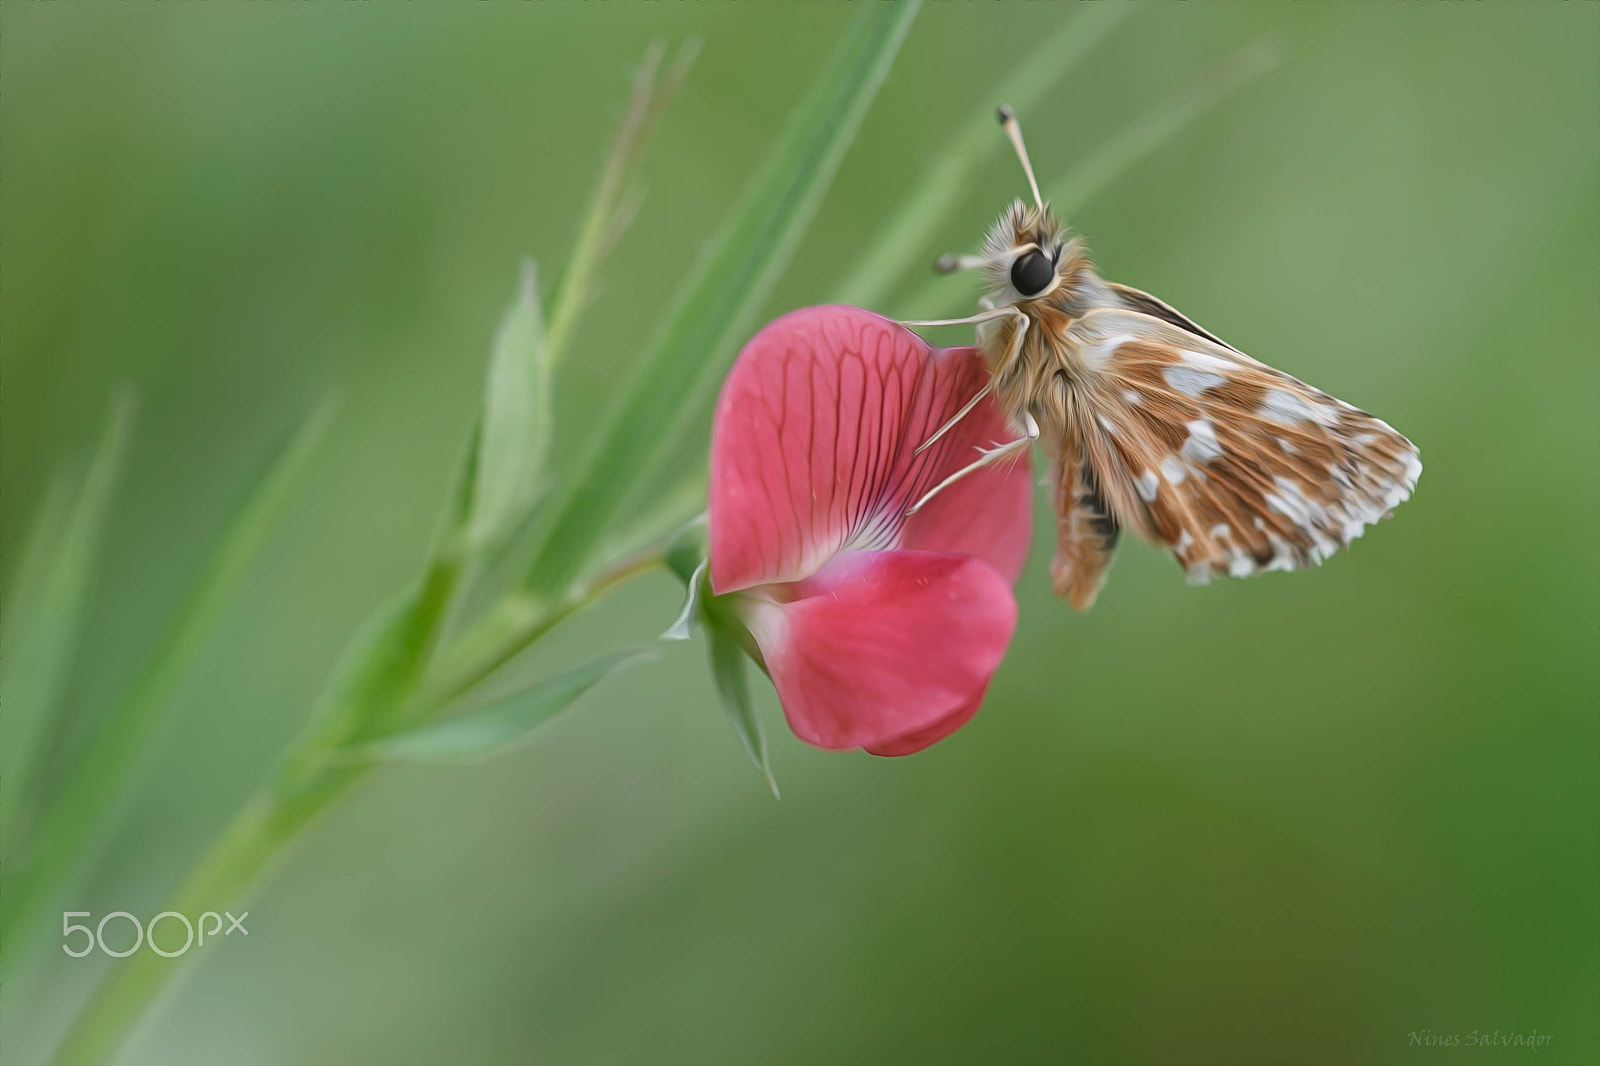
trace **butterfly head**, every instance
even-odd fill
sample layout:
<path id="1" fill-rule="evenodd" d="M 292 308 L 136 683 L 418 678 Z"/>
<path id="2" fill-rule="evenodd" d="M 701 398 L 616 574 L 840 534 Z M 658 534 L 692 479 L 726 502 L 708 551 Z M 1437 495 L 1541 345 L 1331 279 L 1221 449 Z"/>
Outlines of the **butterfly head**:
<path id="1" fill-rule="evenodd" d="M 1069 237 L 1066 228 L 1054 218 L 1047 205 L 1029 205 L 1018 199 L 1005 210 L 986 236 L 981 256 L 991 298 L 997 306 L 1045 299 L 1054 295 L 1065 285 L 1070 285 L 1088 264 L 1080 239 Z"/>
<path id="2" fill-rule="evenodd" d="M 1015 150 L 1027 178 L 1033 201 L 1031 205 L 1018 198 L 1003 212 L 986 237 L 980 259 L 988 281 L 988 295 L 994 307 L 1013 303 L 1028 308 L 1043 300 L 1071 313 L 1082 301 L 1082 289 L 1091 283 L 1092 269 L 1080 239 L 1070 237 L 1065 226 L 1056 219 L 1042 198 L 1016 117 L 1008 106 L 998 109 L 999 122 Z"/>

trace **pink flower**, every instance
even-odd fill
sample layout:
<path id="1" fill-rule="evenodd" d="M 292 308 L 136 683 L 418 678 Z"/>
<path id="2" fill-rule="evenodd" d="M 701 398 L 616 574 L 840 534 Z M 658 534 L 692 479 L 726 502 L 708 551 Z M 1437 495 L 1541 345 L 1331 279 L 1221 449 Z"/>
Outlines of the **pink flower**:
<path id="1" fill-rule="evenodd" d="M 910 518 L 905 512 L 933 486 L 977 457 L 977 449 L 1016 438 L 987 398 L 921 456 L 913 453 L 982 388 L 987 374 L 975 348 L 936 349 L 894 322 L 851 306 L 822 306 L 795 311 L 768 325 L 744 347 L 723 386 L 713 425 L 710 494 L 710 582 L 713 593 L 728 597 L 754 639 L 794 733 L 815 746 L 902 756 L 949 736 L 974 714 L 1014 632 L 1016 608 L 1011 588 L 1025 562 L 1031 526 L 1031 487 L 1026 462 L 985 467 L 948 487 Z"/>

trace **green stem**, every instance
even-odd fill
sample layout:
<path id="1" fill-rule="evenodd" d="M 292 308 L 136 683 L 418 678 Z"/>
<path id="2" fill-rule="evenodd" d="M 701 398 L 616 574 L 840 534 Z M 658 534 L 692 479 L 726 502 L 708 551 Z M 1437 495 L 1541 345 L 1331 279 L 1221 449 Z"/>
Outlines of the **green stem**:
<path id="1" fill-rule="evenodd" d="M 555 365 L 563 355 L 574 326 L 593 295 L 593 283 L 602 262 L 628 225 L 642 198 L 642 189 L 628 186 L 667 106 L 682 84 L 697 53 L 699 43 L 692 41 L 684 43 L 659 87 L 655 79 L 666 49 L 659 41 L 648 47 L 636 76 L 626 113 L 552 302 L 546 335 L 550 364 Z"/>
<path id="2" fill-rule="evenodd" d="M 403 717 L 406 722 L 418 722 L 430 717 L 476 686 L 557 625 L 616 586 L 644 572 L 666 564 L 660 547 L 638 553 L 611 565 L 555 603 L 542 604 L 516 593 L 510 594 L 455 640 L 424 679 Z"/>
<path id="3" fill-rule="evenodd" d="M 347 738 L 337 717 L 308 731 L 289 753 L 265 786 L 244 806 L 164 907 L 194 919 L 206 911 L 222 911 L 247 894 L 300 832 L 371 769 L 371 764 L 340 758 L 338 744 Z M 659 548 L 613 564 L 548 608 L 512 595 L 444 650 L 405 701 L 405 712 L 389 720 L 412 721 L 435 715 L 563 620 L 615 587 L 665 563 Z M 120 963 L 96 989 L 53 1059 L 54 1066 L 88 1066 L 109 1062 L 130 1036 L 141 1019 L 178 976 L 190 954 L 171 959 L 142 950 Z"/>
<path id="4" fill-rule="evenodd" d="M 664 49 L 662 42 L 652 42 L 636 74 L 633 90 L 621 128 L 613 145 L 554 298 L 547 331 L 547 344 L 552 356 L 561 351 L 584 302 L 591 277 L 600 257 L 604 233 L 622 188 L 634 142 L 649 112 L 649 99 Z"/>
<path id="5" fill-rule="evenodd" d="M 286 846 L 316 814 L 349 789 L 370 767 L 360 765 L 312 767 L 309 753 L 302 753 L 293 776 L 303 779 L 304 787 L 286 795 L 267 787 L 255 796 L 236 816 L 164 907 L 196 921 L 206 911 L 220 912 L 232 906 L 262 877 Z M 196 945 L 179 958 L 167 958 L 145 949 L 118 963 L 94 993 L 53 1059 L 54 1066 L 90 1066 L 111 1061 L 153 1004 L 186 968 L 185 961 L 204 949 Z"/>

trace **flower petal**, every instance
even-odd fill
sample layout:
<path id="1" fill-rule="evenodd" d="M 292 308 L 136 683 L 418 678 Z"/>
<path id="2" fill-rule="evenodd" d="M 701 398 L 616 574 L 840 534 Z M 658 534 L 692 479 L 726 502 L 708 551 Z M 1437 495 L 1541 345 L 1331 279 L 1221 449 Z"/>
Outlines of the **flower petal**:
<path id="1" fill-rule="evenodd" d="M 968 704 L 930 726 L 865 748 L 871 754 L 886 757 L 896 757 L 914 754 L 945 738 L 967 723 L 974 715 L 981 704 L 983 697 L 982 693 Z"/>
<path id="2" fill-rule="evenodd" d="M 986 562 L 973 556 L 924 552 L 843 552 L 812 577 L 795 584 L 756 590 L 738 598 L 739 608 L 760 649 L 792 730 L 802 739 L 821 748 L 915 749 L 944 736 L 973 712 L 1004 653 L 1015 626 L 1016 606 L 1007 580 Z"/>
<path id="3" fill-rule="evenodd" d="M 1016 437 L 987 398 L 934 446 L 919 456 L 914 451 L 975 395 L 988 377 L 975 348 L 937 350 L 897 323 L 862 309 L 833 305 L 795 311 L 769 324 L 745 346 L 724 384 L 714 420 L 711 461 L 710 524 L 712 589 L 720 594 L 761 584 L 796 581 L 815 573 L 837 552 L 848 549 L 889 550 L 913 540 L 920 550 L 979 553 L 1013 580 L 1027 551 L 1030 483 L 1025 464 L 980 470 L 943 492 L 908 523 L 904 513 L 927 490 L 977 457 L 975 448 Z"/>
<path id="4" fill-rule="evenodd" d="M 1018 579 L 1028 556 L 1032 517 L 1032 482 L 1027 453 L 970 474 L 947 487 L 903 523 L 898 545 L 905 549 L 973 554 L 987 560 L 1012 584 Z M 1013 440 L 1019 435 L 1008 427 L 999 409 L 987 397 L 928 452 L 944 447 L 932 485 L 978 458 L 978 450 Z M 945 348 L 939 356 L 949 371 L 941 377 L 940 408 L 948 408 L 923 438 L 938 430 L 989 378 L 976 348 Z"/>

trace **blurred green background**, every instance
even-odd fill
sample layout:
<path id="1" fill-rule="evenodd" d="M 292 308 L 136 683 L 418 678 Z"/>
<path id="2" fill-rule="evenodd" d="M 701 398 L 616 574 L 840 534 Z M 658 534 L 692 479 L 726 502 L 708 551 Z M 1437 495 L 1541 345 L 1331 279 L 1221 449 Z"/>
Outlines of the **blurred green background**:
<path id="1" fill-rule="evenodd" d="M 1540 1062 L 1600 1059 L 1600 842 L 1596 832 L 1600 489 L 1596 476 L 1600 330 L 1600 8 L 1595 5 L 1231 5 L 1159 6 L 1136 12 L 1024 120 L 1041 175 L 1060 175 L 1129 120 L 1267 30 L 1282 35 L 1286 63 L 1194 123 L 1076 216 L 1108 276 L 1158 293 L 1236 345 L 1388 420 L 1420 444 L 1426 469 L 1414 501 L 1320 571 L 1193 589 L 1156 550 L 1128 546 L 1093 614 L 1078 617 L 1050 596 L 1039 535 L 1012 651 L 970 728 L 905 761 L 812 751 L 791 738 L 762 688 L 783 801 L 772 801 L 723 721 L 697 644 L 610 681 L 530 749 L 474 769 L 389 768 L 314 826 L 250 901 L 249 938 L 223 941 L 153 1019 L 127 1059 L 138 1063 L 1380 1063 L 1433 1059 L 1526 1060 L 1529 1050 L 1408 1047 L 1411 1031 L 1551 1033 Z M 650 155 L 650 197 L 562 371 L 558 455 L 574 456 L 675 288 L 849 15 L 814 5 L 5 4 L 0 42 L 1 516 L 9 561 L 58 461 L 87 451 L 115 382 L 133 382 L 144 403 L 66 706 L 77 731 L 53 755 L 59 767 L 133 678 L 269 443 L 324 394 L 343 399 L 333 430 L 184 689 L 177 724 L 88 887 L 52 907 L 149 914 L 295 733 L 351 628 L 416 571 L 473 414 L 488 344 L 523 253 L 559 264 L 647 42 L 700 33 L 704 53 Z M 1068 4 L 933 4 L 924 10 L 771 311 L 827 300 L 903 190 L 1028 45 L 1072 13 Z M 37 1060 L 111 959 L 66 959 L 46 923 L 34 967 L 3 989 L 6 1062 Z M 570 625 L 528 670 L 657 634 L 676 612 L 680 591 L 666 575 L 644 579 Z M 969 248 L 1022 179 L 999 155 L 927 254 Z"/>

